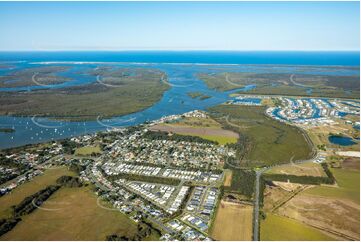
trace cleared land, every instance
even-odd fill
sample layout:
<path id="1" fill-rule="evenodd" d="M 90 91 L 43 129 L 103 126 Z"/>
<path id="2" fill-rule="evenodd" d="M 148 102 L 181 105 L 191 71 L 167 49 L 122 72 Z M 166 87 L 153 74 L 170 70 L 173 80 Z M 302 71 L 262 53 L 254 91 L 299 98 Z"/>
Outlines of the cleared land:
<path id="1" fill-rule="evenodd" d="M 321 165 L 313 162 L 305 162 L 307 163 L 297 164 L 294 163 L 289 165 L 284 165 L 272 168 L 265 173 L 274 174 L 296 175 L 298 176 L 315 176 L 317 177 L 326 176 L 326 175 Z"/>
<path id="2" fill-rule="evenodd" d="M 229 240 L 234 241 L 239 240 L 244 241 L 248 241 L 252 240 L 252 225 L 253 211 L 253 207 L 249 205 L 238 204 L 221 201 L 217 211 L 216 217 L 212 228 L 211 235 L 213 239 L 220 240 Z"/>
<path id="3" fill-rule="evenodd" d="M 359 172 L 360 168 L 360 158 L 358 157 L 347 157 L 343 159 L 342 163 L 342 167 L 346 169 L 351 169 L 358 170 Z"/>
<path id="4" fill-rule="evenodd" d="M 286 190 L 284 189 L 280 186 L 272 185 L 274 186 L 266 186 L 264 191 L 263 206 L 263 210 L 267 212 L 269 212 L 281 205 L 282 203 L 286 201 L 292 196 L 293 192 L 288 189 Z"/>
<path id="5" fill-rule="evenodd" d="M 232 170 L 230 170 L 226 169 L 225 172 L 225 177 L 223 185 L 226 187 L 227 187 L 231 186 L 232 178 Z"/>
<path id="6" fill-rule="evenodd" d="M 284 241 L 288 240 L 293 241 L 298 240 L 314 240 L 312 241 L 319 240 L 334 240 L 333 238 L 315 229 L 300 222 L 290 219 L 272 214 L 267 214 L 266 220 L 261 220 L 261 240 L 280 241 Z"/>
<path id="7" fill-rule="evenodd" d="M 240 88 L 249 85 L 256 85 L 255 89 L 244 91 L 239 91 L 239 93 L 275 95 L 312 96 L 316 96 L 352 98 L 358 98 L 360 89 L 359 76 L 342 76 L 320 75 L 290 75 L 293 73 L 251 73 L 229 72 L 222 72 L 224 73 L 210 74 L 202 73 L 198 74 L 198 78 L 204 81 L 209 88 L 224 91 Z M 310 93 L 309 90 L 313 90 Z"/>
<path id="8" fill-rule="evenodd" d="M 335 236 L 348 240 L 359 240 L 360 218 L 360 210 L 358 204 L 344 199 L 338 199 L 307 195 L 301 195 L 299 194 L 294 197 L 277 210 L 277 214 L 292 218 L 330 233 Z"/>
<path id="9" fill-rule="evenodd" d="M 214 119 L 222 124 L 224 128 L 240 133 L 240 138 L 237 143 L 239 150 L 240 166 L 258 166 L 287 163 L 298 160 L 305 160 L 311 158 L 313 154 L 312 146 L 305 138 L 305 134 L 298 128 L 281 123 L 268 117 L 264 114 L 265 108 L 261 107 L 233 105 L 220 105 L 209 109 L 211 115 Z"/>
<path id="10" fill-rule="evenodd" d="M 160 100 L 163 94 L 169 87 L 163 79 L 165 74 L 157 70 L 137 68 L 130 69 L 122 68 L 97 68 L 87 73 L 83 73 L 94 77 L 94 83 L 77 86 L 68 87 L 60 89 L 35 90 L 28 92 L 0 92 L 0 114 L 7 115 L 20 115 L 29 116 L 33 115 L 56 118 L 66 120 L 94 120 L 101 115 L 101 118 L 124 115 L 142 110 L 151 106 L 155 103 Z M 101 77 L 100 81 L 95 81 L 99 77 Z"/>
<path id="11" fill-rule="evenodd" d="M 160 124 L 151 127 L 150 129 L 154 131 L 163 131 L 175 133 L 182 135 L 188 135 L 202 137 L 200 138 L 216 141 L 220 144 L 233 143 L 237 142 L 238 134 L 232 131 L 228 130 L 222 129 L 221 125 L 215 121 L 209 118 L 185 118 L 177 122 Z"/>
<path id="12" fill-rule="evenodd" d="M 336 239 L 347 240 L 358 240 L 360 236 L 359 232 L 360 224 L 360 208 L 359 203 L 360 191 L 360 187 L 359 183 L 360 175 L 358 170 L 354 170 L 337 168 L 332 168 L 331 170 L 337 181 L 337 185 L 306 186 L 294 184 L 294 187 L 290 187 L 291 183 L 285 183 L 273 182 L 275 185 L 267 185 L 264 194 L 263 210 L 267 213 L 266 223 L 269 216 L 280 215 L 294 220 L 317 229 Z M 307 238 L 299 237 L 298 240 L 307 240 Z M 297 235 L 298 231 L 294 231 L 295 235 Z M 279 240 L 276 236 L 274 239 Z M 271 230 L 266 233 L 271 233 Z"/>
<path id="13" fill-rule="evenodd" d="M 75 155 L 82 155 L 84 156 L 89 155 L 102 153 L 101 152 L 100 146 L 84 146 L 86 147 L 77 148 L 75 151 Z"/>
<path id="14" fill-rule="evenodd" d="M 57 168 L 54 167 L 54 169 L 50 169 L 45 171 L 42 175 L 36 177 L 32 180 L 21 185 L 16 188 L 10 193 L 0 197 L 0 205 L 1 203 L 0 212 L 0 218 L 5 218 L 10 216 L 12 211 L 11 206 L 16 205 L 21 202 L 24 198 L 29 196 L 50 185 L 56 184 L 56 180 L 60 177 L 64 175 L 74 175 L 74 173 L 70 171 L 65 167 L 61 167 Z"/>
<path id="15" fill-rule="evenodd" d="M 81 188 L 62 188 L 48 199 L 46 203 L 42 205 L 42 209 L 38 209 L 31 214 L 24 217 L 22 221 L 12 230 L 1 237 L 1 240 L 105 240 L 106 236 L 115 233 L 131 237 L 137 232 L 137 225 L 124 215 L 117 211 L 106 209 L 107 205 L 103 202 L 99 207 L 96 195 L 90 191 L 90 187 L 83 187 Z"/>

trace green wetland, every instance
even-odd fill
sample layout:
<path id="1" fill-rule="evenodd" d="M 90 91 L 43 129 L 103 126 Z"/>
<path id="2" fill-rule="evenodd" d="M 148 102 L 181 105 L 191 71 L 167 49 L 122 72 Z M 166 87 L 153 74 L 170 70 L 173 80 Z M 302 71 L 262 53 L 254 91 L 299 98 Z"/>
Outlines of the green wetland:
<path id="1" fill-rule="evenodd" d="M 1 132 L 0 148 L 9 148 L 31 143 L 37 143 L 115 128 L 139 124 L 173 114 L 180 114 L 196 109 L 205 110 L 234 99 L 230 94 L 241 93 L 251 94 L 258 93 L 281 95 L 285 93 L 292 94 L 288 89 L 296 89 L 295 95 L 308 95 L 306 89 L 293 84 L 283 85 L 283 81 L 289 80 L 290 75 L 295 74 L 294 80 L 297 84 L 313 86 L 312 96 L 319 92 L 328 96 L 332 92 L 341 92 L 350 98 L 360 91 L 355 82 L 355 77 L 359 75 L 358 69 L 353 67 L 265 65 L 214 65 L 143 63 L 72 62 L 29 62 L 13 63 L 11 68 L 0 69 L 0 117 L 1 129 L 12 130 L 16 132 Z M 243 132 L 256 143 L 262 143 L 261 138 L 256 135 L 265 132 L 276 136 L 278 140 L 269 141 L 273 138 L 266 138 L 265 145 L 258 145 L 252 148 L 245 157 L 258 160 L 260 165 L 277 160 L 285 161 L 291 158 L 282 154 L 289 148 L 281 144 L 294 136 L 295 131 L 286 131 L 273 121 L 267 120 L 257 110 L 257 118 L 267 123 L 264 130 L 251 127 Z M 280 148 L 280 152 L 273 157 L 266 157 L 264 150 L 275 147 Z M 291 155 L 295 160 L 304 158 L 297 152 Z M 226 72 L 230 77 L 230 82 L 224 82 Z M 339 81 L 340 76 L 347 78 L 347 83 Z M 300 150 L 308 150 L 302 144 Z M 245 115 L 250 112 L 243 110 Z M 267 88 L 267 92 L 260 91 Z"/>

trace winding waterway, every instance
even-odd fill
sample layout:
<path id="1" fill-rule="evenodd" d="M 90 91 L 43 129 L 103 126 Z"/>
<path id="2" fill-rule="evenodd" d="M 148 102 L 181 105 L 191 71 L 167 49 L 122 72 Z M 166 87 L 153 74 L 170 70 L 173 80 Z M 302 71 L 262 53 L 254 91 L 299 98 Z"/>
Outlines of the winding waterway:
<path id="1" fill-rule="evenodd" d="M 197 79 L 197 73 L 213 73 L 229 71 L 235 72 L 284 73 L 320 74 L 339 75 L 348 75 L 359 74 L 358 70 L 337 68 L 337 70 L 330 68 L 319 66 L 315 67 L 276 65 L 215 64 L 169 63 L 125 63 L 119 60 L 121 62 L 90 62 L 89 58 L 82 62 L 56 61 L 49 62 L 49 58 L 43 57 L 43 60 L 39 57 L 28 60 L 14 61 L 14 57 L 9 56 L 8 61 L 4 60 L 0 64 L 6 64 L 11 67 L 0 69 L 0 75 L 5 75 L 13 71 L 25 68 L 52 65 L 60 65 L 71 66 L 71 69 L 58 74 L 62 76 L 71 78 L 73 80 L 61 84 L 53 85 L 49 85 L 45 88 L 53 89 L 87 84 L 96 81 L 96 77 L 78 73 L 85 73 L 87 69 L 95 68 L 104 65 L 112 65 L 122 67 L 137 67 L 156 68 L 166 73 L 171 87 L 165 92 L 160 101 L 148 108 L 139 112 L 123 116 L 104 120 L 99 117 L 96 121 L 76 122 L 57 121 L 39 117 L 22 117 L 0 116 L 0 128 L 14 128 L 16 131 L 12 133 L 0 133 L 0 148 L 7 148 L 76 136 L 78 135 L 100 131 L 115 127 L 120 127 L 134 125 L 142 123 L 146 121 L 155 120 L 167 115 L 178 114 L 197 109 L 201 110 L 205 110 L 210 107 L 234 99 L 228 95 L 241 89 L 241 88 L 226 92 L 221 92 L 209 89 L 202 80 Z M 35 84 L 30 86 L 11 88 L 1 88 L 0 91 L 8 91 L 12 92 L 19 91 L 30 91 L 45 87 L 40 87 Z M 188 96 L 188 92 L 201 92 L 212 97 L 204 100 L 194 99 Z M 249 90 L 255 87 L 254 85 L 243 87 L 244 90 Z"/>

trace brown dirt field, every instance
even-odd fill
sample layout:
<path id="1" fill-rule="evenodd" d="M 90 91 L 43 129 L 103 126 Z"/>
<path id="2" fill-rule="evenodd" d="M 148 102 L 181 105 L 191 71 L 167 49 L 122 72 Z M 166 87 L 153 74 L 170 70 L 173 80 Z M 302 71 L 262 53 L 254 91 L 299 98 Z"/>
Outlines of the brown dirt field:
<path id="1" fill-rule="evenodd" d="M 269 211 L 273 209 L 273 208 L 277 203 L 291 194 L 291 193 L 284 190 L 279 187 L 271 186 L 266 186 L 265 190 L 264 191 L 264 204 L 263 208 L 265 211 Z"/>
<path id="2" fill-rule="evenodd" d="M 351 169 L 360 170 L 360 158 L 356 157 L 348 157 L 344 159 L 342 163 L 342 167 L 345 168 Z"/>
<path id="3" fill-rule="evenodd" d="M 320 164 L 318 164 L 311 162 L 305 162 L 307 163 L 297 164 L 291 164 L 279 166 L 267 171 L 267 173 L 276 174 L 285 174 L 301 176 L 315 176 L 319 177 L 322 176 L 326 176 Z"/>
<path id="4" fill-rule="evenodd" d="M 131 236 L 136 230 L 136 224 L 118 211 L 101 208 L 97 203 L 97 197 L 90 189 L 90 187 L 84 187 L 80 188 L 62 188 L 51 196 L 43 205 L 32 213 L 23 217 L 23 220 L 19 223 L 9 232 L 0 237 L 0 240 L 93 240 L 105 240 L 107 235 L 114 233 Z M 105 202 L 101 203 L 105 207 Z"/>
<path id="5" fill-rule="evenodd" d="M 280 182 L 272 182 L 276 185 L 274 186 L 269 186 L 267 185 L 264 191 L 264 205 L 263 207 L 264 211 L 271 211 L 276 207 L 280 205 L 284 202 L 291 198 L 291 197 L 294 193 L 294 191 L 304 186 L 297 184 L 288 183 Z"/>
<path id="6" fill-rule="evenodd" d="M 224 183 L 223 185 L 228 187 L 231 186 L 232 176 L 232 170 L 226 170 L 225 172 L 225 176 Z"/>
<path id="7" fill-rule="evenodd" d="M 252 225 L 253 211 L 253 207 L 249 205 L 238 204 L 221 201 L 217 211 L 216 217 L 212 229 L 211 233 L 212 238 L 217 240 L 240 241 L 248 241 L 252 240 Z"/>
<path id="8" fill-rule="evenodd" d="M 184 133 L 192 135 L 211 136 L 219 136 L 237 138 L 240 136 L 238 134 L 232 131 L 226 130 L 219 128 L 211 128 L 193 127 L 174 125 L 166 124 L 168 125 L 160 124 L 159 125 L 155 125 L 150 128 L 150 130 L 157 131 L 173 132 L 174 133 L 184 134 Z"/>
<path id="9" fill-rule="evenodd" d="M 284 205 L 275 211 L 276 213 L 283 216 L 295 219 L 309 225 L 319 228 L 332 234 L 340 236 L 347 240 L 353 239 L 358 241 L 360 237 L 360 209 L 359 205 L 349 200 L 329 198 L 317 196 L 298 194 Z"/>
<path id="10" fill-rule="evenodd" d="M 280 182 L 274 181 L 273 183 L 277 186 L 284 190 L 291 192 L 292 192 L 302 187 L 303 187 L 303 185 L 295 183 L 284 182 Z"/>

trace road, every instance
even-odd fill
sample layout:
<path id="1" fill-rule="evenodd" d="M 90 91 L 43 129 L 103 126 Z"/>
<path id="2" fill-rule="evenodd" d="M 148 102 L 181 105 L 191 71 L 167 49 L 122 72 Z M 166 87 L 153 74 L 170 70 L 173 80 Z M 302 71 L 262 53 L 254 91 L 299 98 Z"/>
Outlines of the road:
<path id="1" fill-rule="evenodd" d="M 269 169 L 271 169 L 267 167 L 256 171 L 255 193 L 254 210 L 254 214 L 253 218 L 254 218 L 253 236 L 253 240 L 255 241 L 259 241 L 259 226 L 260 228 L 259 221 L 259 203 L 260 185 L 260 180 L 262 173 Z"/>
<path id="2" fill-rule="evenodd" d="M 313 157 L 307 160 L 303 160 L 293 161 L 291 159 L 290 163 L 275 165 L 263 168 L 259 170 L 256 170 L 255 193 L 254 210 L 253 222 L 254 226 L 253 231 L 253 240 L 255 241 L 259 241 L 259 226 L 260 228 L 259 221 L 259 207 L 260 179 L 263 173 L 268 170 L 272 168 L 279 167 L 292 164 L 301 164 L 306 162 L 313 161 L 316 157 L 317 159 L 317 151 L 314 147 L 312 141 L 311 142 L 313 149 Z M 305 137 L 309 138 L 307 135 Z"/>

